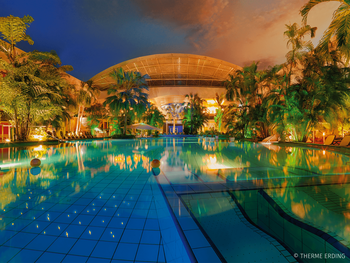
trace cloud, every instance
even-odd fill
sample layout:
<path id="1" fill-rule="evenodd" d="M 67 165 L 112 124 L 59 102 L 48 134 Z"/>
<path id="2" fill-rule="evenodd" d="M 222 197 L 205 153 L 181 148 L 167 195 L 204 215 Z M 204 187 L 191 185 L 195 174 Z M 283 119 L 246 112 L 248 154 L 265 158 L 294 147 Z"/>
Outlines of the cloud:
<path id="1" fill-rule="evenodd" d="M 176 31 L 182 31 L 186 34 L 186 39 L 198 49 L 202 49 L 207 47 L 211 43 L 226 34 L 232 25 L 234 18 L 234 8 L 239 0 L 172 0 L 130 0 L 139 8 L 139 12 L 149 21 L 156 23 L 160 22 L 168 26 Z"/>

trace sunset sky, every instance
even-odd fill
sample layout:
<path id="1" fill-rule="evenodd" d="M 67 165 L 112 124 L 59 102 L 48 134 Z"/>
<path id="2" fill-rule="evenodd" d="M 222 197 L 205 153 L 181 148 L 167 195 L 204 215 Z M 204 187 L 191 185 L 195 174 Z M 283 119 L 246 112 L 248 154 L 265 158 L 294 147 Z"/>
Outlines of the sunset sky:
<path id="1" fill-rule="evenodd" d="M 246 65 L 253 61 L 260 61 L 261 68 L 285 62 L 285 56 L 287 52 L 286 41 L 283 35 L 285 24 L 294 23 L 301 23 L 300 9 L 307 1 L 303 0 L 170 0 L 13 0 L 1 2 L 0 16 L 4 17 L 10 15 L 22 17 L 30 14 L 35 20 L 31 25 L 27 32 L 35 42 L 33 46 L 22 42 L 18 47 L 26 51 L 36 50 L 45 51 L 55 50 L 61 58 L 63 64 L 72 65 L 75 69 L 69 74 L 86 81 L 103 70 L 120 62 L 141 56 L 165 53 L 186 53 L 210 56 L 242 66 Z M 339 2 L 319 4 L 311 13 L 308 22 L 312 26 L 318 27 L 316 38 L 312 40 L 316 45 L 330 22 L 334 10 L 339 6 Z"/>

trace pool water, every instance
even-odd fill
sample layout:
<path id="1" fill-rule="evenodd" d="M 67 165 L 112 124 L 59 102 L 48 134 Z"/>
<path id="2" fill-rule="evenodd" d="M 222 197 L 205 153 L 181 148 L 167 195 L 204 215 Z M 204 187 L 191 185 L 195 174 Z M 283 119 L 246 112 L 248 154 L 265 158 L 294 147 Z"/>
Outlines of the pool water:
<path id="1" fill-rule="evenodd" d="M 161 138 L 153 139 L 84 141 L 58 145 L 23 148 L 0 148 L 0 262 L 7 262 L 177 262 L 297 262 L 319 262 L 348 261 L 350 239 L 349 156 L 323 150 L 243 142 L 218 141 L 211 143 L 194 138 Z M 334 258 L 305 258 L 305 253 L 327 253 Z M 43 164 L 33 169 L 29 163 L 34 158 L 39 158 Z M 150 164 L 153 159 L 159 159 L 161 163 L 160 169 L 152 169 Z"/>

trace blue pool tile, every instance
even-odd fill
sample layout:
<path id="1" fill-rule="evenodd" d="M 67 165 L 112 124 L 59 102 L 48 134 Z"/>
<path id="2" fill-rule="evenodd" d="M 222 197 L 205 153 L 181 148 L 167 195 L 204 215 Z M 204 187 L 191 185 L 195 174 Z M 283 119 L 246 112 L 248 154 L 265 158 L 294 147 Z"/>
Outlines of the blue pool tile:
<path id="1" fill-rule="evenodd" d="M 107 207 L 115 208 L 119 208 L 119 206 L 121 202 L 122 201 L 118 200 L 111 199 L 107 201 L 104 206 Z"/>
<path id="2" fill-rule="evenodd" d="M 138 209 L 146 209 L 148 210 L 150 208 L 151 202 L 148 202 L 140 201 L 136 203 L 135 208 Z"/>
<path id="3" fill-rule="evenodd" d="M 219 262 L 217 263 L 222 262 L 218 257 L 212 248 L 211 247 L 209 248 L 201 248 L 193 249 L 193 252 L 195 256 L 199 263 L 204 262 L 212 262 L 214 263 Z"/>
<path id="4" fill-rule="evenodd" d="M 130 217 L 133 211 L 132 209 L 119 208 L 114 215 L 116 217 L 126 217 L 126 218 Z"/>
<path id="5" fill-rule="evenodd" d="M 146 221 L 146 219 L 134 218 L 133 218 L 129 219 L 129 220 L 126 228 L 129 229 L 143 229 Z"/>
<path id="6" fill-rule="evenodd" d="M 40 250 L 45 251 L 56 239 L 56 237 L 52 236 L 39 235 L 29 243 L 25 248 L 27 249 Z"/>
<path id="7" fill-rule="evenodd" d="M 147 219 L 146 222 L 144 229 L 149 230 L 159 230 L 159 226 L 158 219 Z"/>
<path id="8" fill-rule="evenodd" d="M 108 225 L 108 227 L 113 228 L 125 228 L 129 219 L 127 218 L 119 218 L 113 217 L 115 218 L 112 218 Z"/>
<path id="9" fill-rule="evenodd" d="M 148 210 L 140 209 L 134 209 L 131 216 L 133 218 L 147 218 Z"/>
<path id="10" fill-rule="evenodd" d="M 159 245 L 150 245 L 140 244 L 140 245 L 137 252 L 136 260 L 139 261 L 146 261 L 157 262 Z"/>
<path id="11" fill-rule="evenodd" d="M 160 231 L 149 231 L 145 230 L 142 235 L 141 242 L 141 243 L 148 244 L 154 244 L 158 245 L 160 242 Z"/>
<path id="12" fill-rule="evenodd" d="M 131 244 L 119 243 L 119 244 L 115 253 L 113 257 L 113 259 L 126 260 L 134 260 L 135 258 L 138 247 L 138 244 Z"/>
<path id="13" fill-rule="evenodd" d="M 90 205 L 86 207 L 85 207 L 83 211 L 79 214 L 91 215 L 95 215 L 98 214 L 99 210 L 100 212 L 101 207 L 90 206 Z"/>
<path id="14" fill-rule="evenodd" d="M 90 204 L 91 206 L 98 207 L 103 207 L 107 201 L 108 200 L 98 199 L 94 199 Z"/>
<path id="15" fill-rule="evenodd" d="M 141 238 L 142 232 L 142 230 L 130 230 L 126 229 L 124 232 L 120 242 L 125 243 L 139 243 Z"/>
<path id="16" fill-rule="evenodd" d="M 91 198 L 92 199 L 86 198 L 79 198 L 79 199 L 75 201 L 74 205 L 85 205 L 85 206 L 90 204 L 91 203 L 93 199 Z"/>
<path id="17" fill-rule="evenodd" d="M 59 212 L 63 212 L 71 206 L 67 204 L 57 204 L 55 205 L 49 209 L 50 213 L 52 211 Z"/>
<path id="18" fill-rule="evenodd" d="M 102 207 L 98 214 L 98 216 L 113 216 L 117 210 L 117 208 L 105 207 L 106 206 Z"/>
<path id="19" fill-rule="evenodd" d="M 105 258 L 112 259 L 114 253 L 118 244 L 117 242 L 107 242 L 99 241 L 96 246 L 92 254 L 91 255 L 92 257 Z"/>
<path id="20" fill-rule="evenodd" d="M 25 213 L 21 216 L 19 217 L 22 219 L 35 220 L 43 214 L 46 212 L 44 211 L 36 210 L 32 210 Z"/>
<path id="21" fill-rule="evenodd" d="M 90 223 L 94 218 L 94 216 L 90 215 L 80 215 L 78 216 L 77 216 L 75 220 L 71 223 L 73 224 L 80 225 L 84 225 L 86 226 L 90 224 Z"/>
<path id="22" fill-rule="evenodd" d="M 3 230 L 1 231 L 0 232 L 0 245 L 1 245 L 6 242 L 11 238 L 19 232 L 11 231 Z"/>
<path id="23" fill-rule="evenodd" d="M 88 226 L 83 234 L 82 234 L 80 238 L 85 239 L 95 240 L 99 240 L 105 229 L 106 228 L 98 227 L 94 227 Z"/>
<path id="24" fill-rule="evenodd" d="M 4 245 L 13 247 L 22 248 L 23 248 L 38 235 L 30 233 L 26 233 L 20 232 L 5 243 L 4 244 Z"/>
<path id="25" fill-rule="evenodd" d="M 65 254 L 61 254 L 46 252 L 41 255 L 41 257 L 35 262 L 38 263 L 49 263 L 47 262 L 54 263 L 58 262 L 57 263 L 61 262 L 66 255 Z"/>
<path id="26" fill-rule="evenodd" d="M 47 222 L 39 221 L 35 221 L 22 230 L 24 232 L 35 233 L 39 233 L 45 229 L 51 223 Z"/>
<path id="27" fill-rule="evenodd" d="M 15 220 L 7 224 L 4 228 L 4 230 L 19 231 L 20 231 L 26 227 L 31 223 L 34 221 L 30 220 L 20 219 L 15 219 Z"/>
<path id="28" fill-rule="evenodd" d="M 198 229 L 198 226 L 197 225 L 192 218 L 189 218 L 185 217 L 183 218 L 179 218 L 178 221 L 181 226 L 182 229 L 185 230 L 193 230 Z"/>
<path id="29" fill-rule="evenodd" d="M 70 250 L 77 240 L 77 239 L 72 238 L 58 237 L 51 245 L 47 250 L 48 251 L 53 252 L 66 254 Z"/>
<path id="30" fill-rule="evenodd" d="M 85 208 L 87 206 L 83 205 L 79 205 L 73 204 L 75 205 L 71 205 L 65 212 L 67 213 L 78 214 L 82 212 Z"/>
<path id="31" fill-rule="evenodd" d="M 21 262 L 34 262 L 40 257 L 43 252 L 42 251 L 38 251 L 23 249 L 14 257 L 12 259 L 10 262 L 14 263 Z"/>
<path id="32" fill-rule="evenodd" d="M 82 256 L 67 255 L 62 262 L 65 263 L 75 263 L 86 262 L 88 259 L 88 257 Z"/>
<path id="33" fill-rule="evenodd" d="M 106 259 L 100 258 L 89 257 L 88 261 L 86 262 L 91 263 L 110 263 L 111 261 L 110 259 Z M 131 262 L 126 262 L 129 263 Z"/>
<path id="34" fill-rule="evenodd" d="M 13 258 L 17 253 L 21 251 L 21 249 L 17 248 L 13 248 L 0 246 L 0 261 L 3 262 L 7 262 Z"/>
<path id="35" fill-rule="evenodd" d="M 87 226 L 73 225 L 68 226 L 65 230 L 61 235 L 62 236 L 74 238 L 79 238 L 84 231 L 85 231 L 86 227 Z"/>
<path id="36" fill-rule="evenodd" d="M 89 240 L 79 239 L 74 245 L 72 248 L 69 252 L 69 254 L 77 255 L 82 256 L 89 256 L 93 250 L 97 243 L 97 241 Z"/>
<path id="37" fill-rule="evenodd" d="M 119 241 L 120 239 L 124 230 L 122 229 L 110 228 L 106 228 L 103 234 L 100 239 L 104 241 L 120 242 Z"/>
<path id="38" fill-rule="evenodd" d="M 42 234 L 48 235 L 57 236 L 61 235 L 65 229 L 69 226 L 68 224 L 60 223 L 51 223 L 43 232 L 42 230 Z"/>
<path id="39" fill-rule="evenodd" d="M 200 230 L 187 230 L 189 231 L 184 231 L 184 233 L 192 249 L 197 248 L 205 247 L 210 246 L 210 245 L 207 240 L 204 236 Z"/>
<path id="40" fill-rule="evenodd" d="M 14 208 L 16 209 L 12 209 L 2 213 L 1 212 L 2 216 L 2 217 L 7 218 L 17 218 L 21 216 L 25 213 L 28 212 L 22 209 L 18 209 Z"/>
<path id="41" fill-rule="evenodd" d="M 77 214 L 67 213 L 63 213 L 58 217 L 56 218 L 54 222 L 57 223 L 64 223 L 68 224 L 72 222 L 77 216 Z"/>
<path id="42" fill-rule="evenodd" d="M 165 262 L 165 260 L 164 249 L 162 245 L 160 246 L 159 247 L 159 252 L 157 262 L 161 262 L 161 263 Z"/>
<path id="43" fill-rule="evenodd" d="M 53 222 L 55 219 L 61 215 L 61 213 L 57 212 L 45 212 L 45 213 L 41 215 L 41 216 L 36 219 L 36 220 L 41 221 Z"/>
<path id="44" fill-rule="evenodd" d="M 106 227 L 109 223 L 112 218 L 113 217 L 103 216 L 95 216 L 95 217 L 91 223 L 90 222 L 90 226 Z"/>
<path id="45" fill-rule="evenodd" d="M 134 207 L 136 203 L 135 201 L 131 201 L 127 200 L 128 201 L 123 201 L 120 205 L 119 207 L 122 208 L 126 208 L 131 209 L 129 208 L 134 208 Z"/>
<path id="46" fill-rule="evenodd" d="M 153 219 L 157 219 L 158 217 L 156 210 L 154 210 L 150 209 L 148 213 L 147 218 Z"/>

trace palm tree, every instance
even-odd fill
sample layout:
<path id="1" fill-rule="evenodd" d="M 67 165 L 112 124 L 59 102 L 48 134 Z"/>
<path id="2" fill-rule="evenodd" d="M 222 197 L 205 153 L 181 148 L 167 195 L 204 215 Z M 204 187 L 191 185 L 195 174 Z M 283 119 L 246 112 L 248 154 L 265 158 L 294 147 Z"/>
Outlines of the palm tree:
<path id="1" fill-rule="evenodd" d="M 82 119 L 84 115 L 84 110 L 85 108 L 90 106 L 96 101 L 99 94 L 99 90 L 95 87 L 93 85 L 93 80 L 86 81 L 88 82 L 81 81 L 81 87 L 77 92 L 77 96 L 76 94 L 77 99 L 78 111 L 78 115 L 76 127 L 76 134 L 78 134 L 81 128 Z"/>
<path id="2" fill-rule="evenodd" d="M 222 130 L 222 124 L 223 116 L 225 108 L 224 103 L 225 94 L 218 95 L 218 93 L 216 93 L 215 101 L 217 106 L 216 112 L 216 116 L 214 118 L 215 121 L 219 132 L 223 131 Z"/>
<path id="3" fill-rule="evenodd" d="M 11 16 L 5 17 L 0 17 L 0 31 L 3 38 L 7 41 L 0 40 L 0 49 L 7 57 L 12 65 L 16 60 L 17 56 L 15 47 L 18 42 L 23 41 L 27 41 L 31 45 L 35 44 L 29 35 L 26 34 L 26 31 L 29 26 L 34 20 L 31 16 L 27 15 L 22 18 Z"/>
<path id="4" fill-rule="evenodd" d="M 308 15 L 311 9 L 317 5 L 325 2 L 338 1 L 341 5 L 333 12 L 333 18 L 330 25 L 324 34 L 318 46 L 321 52 L 325 53 L 329 51 L 329 46 L 333 39 L 336 46 L 341 51 L 345 54 L 348 60 L 350 59 L 350 53 L 349 49 L 350 45 L 350 2 L 346 0 L 309 0 L 302 8 L 300 12 L 302 16 L 305 23 L 307 22 Z"/>
<path id="5" fill-rule="evenodd" d="M 194 108 L 196 107 L 204 101 L 199 97 L 197 93 L 193 95 L 191 92 L 190 94 L 186 94 L 185 97 L 190 101 L 186 104 L 188 105 L 185 107 L 190 109 L 190 115 L 191 120 L 195 117 L 194 116 Z M 192 135 L 193 131 L 193 121 L 191 121 L 191 123 L 190 128 L 190 132 Z"/>
<path id="6" fill-rule="evenodd" d="M 293 23 L 295 24 L 286 25 L 287 30 L 284 33 L 284 35 L 287 39 L 287 47 L 292 49 L 286 54 L 287 62 L 287 71 L 289 66 L 286 89 L 291 85 L 291 79 L 293 68 L 296 68 L 297 64 L 297 61 L 300 61 L 302 57 L 312 50 L 313 50 L 313 45 L 311 41 L 305 41 L 304 38 L 309 35 L 313 38 L 317 29 L 316 27 L 312 27 L 308 25 L 301 26 L 300 28 L 297 23 Z"/>
<path id="7" fill-rule="evenodd" d="M 146 123 L 156 127 L 160 128 L 163 126 L 165 119 L 165 117 L 159 110 L 156 106 L 152 104 L 143 115 L 142 118 L 142 120 Z"/>
<path id="8" fill-rule="evenodd" d="M 175 133 L 176 124 L 176 120 L 180 118 L 184 108 L 185 107 L 183 103 L 172 103 L 164 105 L 161 107 L 167 112 L 169 120 L 171 117 L 173 120 L 173 132 Z"/>
<path id="9" fill-rule="evenodd" d="M 148 98 L 148 94 L 143 91 L 148 89 L 147 80 L 146 82 L 147 75 L 143 76 L 138 72 L 126 72 L 121 68 L 119 68 L 110 73 L 110 76 L 116 81 L 116 85 L 114 83 L 108 91 L 108 95 L 113 94 L 116 95 L 109 96 L 104 103 L 104 106 L 108 105 L 111 110 L 115 115 L 119 115 L 120 112 L 124 117 L 124 127 L 123 134 L 126 135 L 126 129 L 128 118 L 130 113 L 134 108 L 138 108 L 142 107 L 146 109 L 149 105 Z"/>

